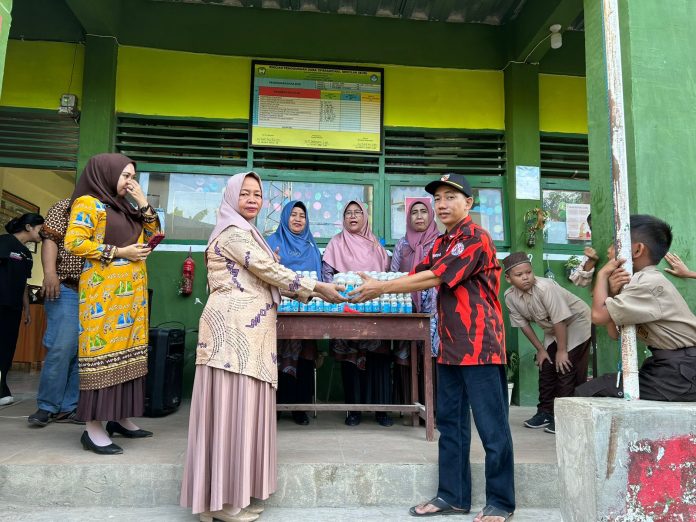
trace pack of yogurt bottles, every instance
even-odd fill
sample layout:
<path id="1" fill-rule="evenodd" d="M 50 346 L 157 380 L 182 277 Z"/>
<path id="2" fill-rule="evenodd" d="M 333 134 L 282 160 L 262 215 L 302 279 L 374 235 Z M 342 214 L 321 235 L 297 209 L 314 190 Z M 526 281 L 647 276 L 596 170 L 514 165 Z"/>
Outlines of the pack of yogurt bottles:
<path id="1" fill-rule="evenodd" d="M 282 298 L 278 311 L 283 312 L 292 312 L 343 313 L 347 307 L 358 312 L 367 313 L 412 313 L 413 307 L 410 294 L 385 294 L 380 297 L 364 303 L 353 303 L 349 302 L 333 304 L 317 298 L 312 299 L 309 303 L 301 303 L 287 297 Z M 355 289 L 359 289 L 362 284 L 362 280 L 356 272 L 335 273 L 333 283 L 345 287 L 344 296 Z M 406 275 L 406 273 L 390 272 L 373 272 L 365 272 L 368 276 L 381 281 L 386 281 Z M 317 280 L 317 273 L 304 271 L 299 274 L 310 279 Z"/>

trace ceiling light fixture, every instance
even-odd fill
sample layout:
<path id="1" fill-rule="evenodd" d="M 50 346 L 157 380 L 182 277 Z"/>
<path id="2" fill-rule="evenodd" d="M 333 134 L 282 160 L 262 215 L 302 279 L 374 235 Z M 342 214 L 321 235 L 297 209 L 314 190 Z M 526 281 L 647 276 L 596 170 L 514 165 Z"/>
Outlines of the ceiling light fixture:
<path id="1" fill-rule="evenodd" d="M 562 40 L 562 36 L 561 32 L 562 26 L 559 24 L 554 24 L 549 27 L 549 31 L 551 32 L 550 43 L 552 49 L 559 49 L 562 45 L 563 41 Z"/>

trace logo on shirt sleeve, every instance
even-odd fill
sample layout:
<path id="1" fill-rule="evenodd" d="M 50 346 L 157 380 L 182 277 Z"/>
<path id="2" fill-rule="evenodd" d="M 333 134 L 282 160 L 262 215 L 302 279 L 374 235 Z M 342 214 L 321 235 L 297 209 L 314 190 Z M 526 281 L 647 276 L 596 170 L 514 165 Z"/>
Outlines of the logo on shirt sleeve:
<path id="1" fill-rule="evenodd" d="M 464 251 L 464 245 L 461 243 L 457 243 L 453 248 L 451 252 L 452 257 L 453 256 L 460 256 Z"/>

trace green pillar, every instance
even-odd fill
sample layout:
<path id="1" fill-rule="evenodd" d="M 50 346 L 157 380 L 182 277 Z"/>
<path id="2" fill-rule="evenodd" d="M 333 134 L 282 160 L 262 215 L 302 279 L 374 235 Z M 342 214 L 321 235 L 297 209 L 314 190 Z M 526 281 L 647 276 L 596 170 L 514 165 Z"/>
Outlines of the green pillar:
<path id="1" fill-rule="evenodd" d="M 118 45 L 115 39 L 110 37 L 88 36 L 86 38 L 82 109 L 80 123 L 80 133 L 78 159 L 78 176 L 80 175 L 88 159 L 95 154 L 113 151 L 115 123 L 115 97 Z"/>
<path id="2" fill-rule="evenodd" d="M 507 189 L 511 251 L 524 251 L 533 255 L 532 265 L 536 275 L 543 275 L 543 235 L 541 231 L 537 233 L 537 242 L 533 248 L 527 247 L 527 236 L 524 215 L 526 211 L 537 207 L 541 208 L 541 193 L 534 199 L 517 199 L 516 170 L 518 166 L 540 166 L 539 107 L 539 88 L 538 65 L 512 64 L 508 66 L 504 73 L 505 101 L 505 118 L 507 153 Z M 507 325 L 507 340 L 508 352 L 517 352 L 519 356 L 519 371 L 515 383 L 514 400 L 521 405 L 535 405 L 538 400 L 538 370 L 534 363 L 535 349 L 518 328 L 511 328 Z"/>
<path id="3" fill-rule="evenodd" d="M 6 51 L 7 53 L 7 45 L 12 17 L 11 18 L 12 0 L 0 0 L 0 95 L 2 94 L 2 90 Z"/>
<path id="4" fill-rule="evenodd" d="M 696 17 L 696 3 L 691 0 L 673 0 L 668 4 L 646 0 L 620 0 L 622 62 L 631 212 L 656 215 L 672 225 L 674 238 L 672 248 L 692 267 L 696 267 L 696 246 L 692 235 L 696 227 L 696 214 L 692 210 L 695 184 L 694 180 L 696 121 L 695 90 L 696 63 L 693 59 L 692 22 Z M 591 193 L 592 197 L 593 243 L 604 259 L 607 246 L 613 241 L 613 211 L 609 141 L 609 116 L 607 100 L 606 67 L 604 56 L 601 2 L 585 0 L 585 34 Z M 615 371 L 619 356 L 618 346 L 602 332 L 598 351 L 600 372 Z M 677 286 L 693 310 L 696 306 L 696 286 L 693 281 L 684 281 L 668 276 Z"/>

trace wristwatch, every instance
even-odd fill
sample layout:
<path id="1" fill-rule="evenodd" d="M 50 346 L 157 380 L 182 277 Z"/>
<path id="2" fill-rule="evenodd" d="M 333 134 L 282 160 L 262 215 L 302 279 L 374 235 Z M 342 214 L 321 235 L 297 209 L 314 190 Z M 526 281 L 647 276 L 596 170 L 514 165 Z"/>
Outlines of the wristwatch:
<path id="1" fill-rule="evenodd" d="M 140 212 L 143 213 L 147 213 L 151 207 L 151 205 L 150 204 L 146 204 L 146 205 L 139 208 Z"/>

